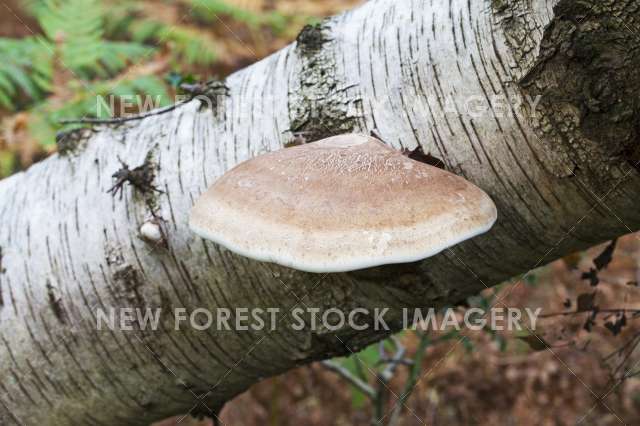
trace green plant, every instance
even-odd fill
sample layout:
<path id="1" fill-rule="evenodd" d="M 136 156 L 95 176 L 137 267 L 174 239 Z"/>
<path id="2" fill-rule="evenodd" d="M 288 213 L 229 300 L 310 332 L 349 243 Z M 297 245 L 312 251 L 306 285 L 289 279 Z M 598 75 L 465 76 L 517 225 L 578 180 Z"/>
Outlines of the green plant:
<path id="1" fill-rule="evenodd" d="M 29 133 L 45 146 L 54 143 L 56 131 L 68 130 L 78 125 L 60 126 L 59 121 L 66 119 L 80 117 L 108 118 L 118 114 L 112 109 L 120 106 L 123 100 L 133 104 L 136 109 L 149 109 L 162 107 L 171 104 L 164 80 L 154 76 L 141 76 L 135 78 L 122 80 L 116 84 L 108 81 L 89 84 L 77 81 L 69 83 L 74 92 L 74 97 L 63 105 L 59 106 L 47 101 L 36 106 L 32 111 L 33 118 L 29 123 Z"/>
<path id="2" fill-rule="evenodd" d="M 0 62 L 0 107 L 10 110 L 29 108 L 31 119 L 28 126 L 30 134 L 44 145 L 52 144 L 57 131 L 65 128 L 57 123 L 59 119 L 73 117 L 103 117 L 111 112 L 106 108 L 98 109 L 98 99 L 111 95 L 149 94 L 162 97 L 159 107 L 169 102 L 166 86 L 157 76 L 118 79 L 117 84 L 107 81 L 133 62 L 149 56 L 156 50 L 137 41 L 120 41 L 106 39 L 105 21 L 106 9 L 100 0 L 40 0 L 28 3 L 29 11 L 36 17 L 43 34 L 22 39 L 0 38 L 0 54 L 4 60 Z M 60 106 L 58 102 L 48 101 L 47 96 L 53 91 L 53 83 L 58 72 L 69 72 L 72 77 L 66 84 L 65 91 L 73 93 L 73 97 Z"/>
<path id="3" fill-rule="evenodd" d="M 40 37 L 29 37 L 19 40 L 0 38 L 0 78 L 0 107 L 10 110 L 17 109 L 24 106 L 27 101 L 38 101 L 44 98 L 51 88 L 52 70 L 52 50 L 47 41 Z"/>
<path id="4" fill-rule="evenodd" d="M 207 22 L 214 22 L 221 16 L 230 17 L 235 21 L 243 23 L 256 28 L 261 25 L 269 25 L 275 30 L 283 28 L 286 23 L 286 18 L 277 12 L 261 14 L 262 13 L 256 13 L 234 5 L 224 0 L 185 0 L 194 16 Z"/>
<path id="5" fill-rule="evenodd" d="M 14 153 L 9 151 L 0 151 L 0 179 L 9 176 L 17 170 L 17 164 L 16 157 Z"/>
<path id="6" fill-rule="evenodd" d="M 170 44 L 172 49 L 174 60 L 179 63 L 182 61 L 192 65 L 209 65 L 215 63 L 217 59 L 217 47 L 215 41 L 209 37 L 192 29 L 188 28 L 173 27 L 173 28 L 163 27 L 159 33 L 159 38 Z"/>
<path id="7" fill-rule="evenodd" d="M 105 12 L 103 3 L 98 0 L 43 0 L 36 8 L 36 17 L 47 38 L 55 47 L 55 51 L 64 67 L 73 71 L 78 77 L 89 79 L 96 77 L 105 78 L 121 70 L 132 60 L 151 55 L 155 49 L 135 42 L 124 42 L 107 40 L 104 36 L 104 18 Z"/>
<path id="8" fill-rule="evenodd" d="M 36 17 L 44 35 L 18 39 L 0 38 L 0 54 L 4 60 L 0 63 L 0 106 L 12 110 L 23 108 L 28 105 L 26 101 L 37 102 L 43 100 L 51 89 L 56 67 L 70 70 L 77 79 L 90 80 L 97 77 L 107 78 L 122 70 L 135 59 L 149 55 L 154 49 L 135 42 L 112 41 L 104 39 L 104 12 L 102 3 L 97 0 L 43 0 L 30 3 L 30 9 Z"/>
<path id="9" fill-rule="evenodd" d="M 405 334 L 404 331 L 382 342 L 369 346 L 360 352 L 349 357 L 323 361 L 322 365 L 328 370 L 336 374 L 352 386 L 352 402 L 355 408 L 360 408 L 369 400 L 373 407 L 373 413 L 371 424 L 383 426 L 395 426 L 399 424 L 400 416 L 410 396 L 415 389 L 416 385 L 422 376 L 422 361 L 428 348 L 443 342 L 458 338 L 463 342 L 468 340 L 455 329 L 440 336 L 433 338 L 426 332 L 414 331 L 418 344 L 415 351 L 411 357 L 407 357 L 407 352 L 399 337 Z M 400 365 L 409 372 L 400 392 L 395 393 L 390 390 L 390 381 L 397 375 Z M 387 411 L 392 394 L 396 400 Z"/>
<path id="10" fill-rule="evenodd" d="M 158 45 L 166 45 L 171 53 L 172 58 L 175 63 L 193 65 L 211 65 L 216 62 L 218 47 L 213 39 L 206 34 L 184 25 L 171 25 L 161 21 L 136 15 L 137 8 L 134 4 L 128 5 L 122 4 L 120 8 L 116 8 L 111 14 L 109 20 L 110 26 L 107 32 L 120 35 L 125 35 L 132 40 L 139 43 L 150 43 Z"/>
<path id="11" fill-rule="evenodd" d="M 169 54 L 170 63 L 178 72 L 186 65 L 209 66 L 217 62 L 219 47 L 214 37 L 196 25 L 179 22 L 165 22 L 161 14 L 157 16 L 142 3 L 131 0 L 25 0 L 26 11 L 36 18 L 41 34 L 21 39 L 0 38 L 0 108 L 12 111 L 26 109 L 29 113 L 28 129 L 30 136 L 44 145 L 52 144 L 58 131 L 71 128 L 59 124 L 59 120 L 73 118 L 106 118 L 114 113 L 101 99 L 111 96 L 144 94 L 154 108 L 169 104 L 169 87 L 176 91 L 180 79 L 164 80 L 154 76 L 129 77 L 123 72 L 132 64 L 152 58 L 159 47 Z M 267 26 L 278 33 L 287 28 L 288 18 L 278 13 L 255 13 L 233 5 L 223 0 L 182 0 L 167 7 L 187 7 L 196 21 L 213 22 L 218 15 L 226 17 L 254 28 Z"/>

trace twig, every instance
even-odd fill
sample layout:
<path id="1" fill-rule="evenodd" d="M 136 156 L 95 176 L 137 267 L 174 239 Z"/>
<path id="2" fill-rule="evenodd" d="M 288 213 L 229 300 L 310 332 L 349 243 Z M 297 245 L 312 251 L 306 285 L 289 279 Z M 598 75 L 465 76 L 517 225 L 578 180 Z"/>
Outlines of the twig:
<path id="1" fill-rule="evenodd" d="M 414 356 L 414 362 L 409 374 L 409 376 L 401 393 L 393 408 L 391 416 L 387 426 L 395 426 L 398 422 L 406 402 L 416 386 L 422 367 L 422 361 L 425 351 L 431 342 L 429 336 L 425 333 L 421 334 L 421 335 L 417 350 Z"/>
<path id="2" fill-rule="evenodd" d="M 383 371 L 377 374 L 378 391 L 375 399 L 374 400 L 374 415 L 372 419 L 372 425 L 379 425 L 385 416 L 385 409 L 389 396 L 388 383 L 393 377 L 398 366 L 400 365 L 405 353 L 405 348 L 396 336 L 391 336 L 391 340 L 395 347 L 395 352 L 390 361 Z M 384 347 L 384 340 L 379 345 L 380 358 L 388 358 Z"/>
<path id="3" fill-rule="evenodd" d="M 397 337 L 393 336 L 391 338 L 396 348 L 396 351 L 393 357 L 388 361 L 388 365 L 382 373 L 385 379 L 385 380 L 389 381 L 393 376 L 398 366 L 404 363 L 404 356 L 406 352 L 406 348 L 402 344 Z M 383 356 L 387 357 L 386 356 L 383 352 Z"/>
<path id="4" fill-rule="evenodd" d="M 188 99 L 166 107 L 143 114 L 126 117 L 119 117 L 107 119 L 91 118 L 67 119 L 63 119 L 58 122 L 61 124 L 119 124 L 131 121 L 141 120 L 153 116 L 164 114 L 170 112 L 187 103 L 192 101 L 195 97 L 194 95 Z"/>
<path id="5" fill-rule="evenodd" d="M 634 344 L 630 346 L 627 352 L 622 360 L 615 369 L 613 373 L 613 378 L 617 375 L 627 362 L 631 356 L 634 352 L 637 346 L 640 341 L 636 340 Z M 639 339 L 637 338 L 640 337 L 640 334 L 636 334 L 635 339 Z M 625 374 L 622 375 L 622 380 L 624 380 L 625 376 Z M 623 350 L 620 354 L 624 353 L 624 351 Z"/>
<path id="6" fill-rule="evenodd" d="M 369 385 L 352 374 L 345 368 L 329 360 L 321 361 L 321 365 L 328 370 L 333 372 L 340 376 L 346 380 L 360 391 L 373 400 L 376 396 L 376 391 Z"/>
<path id="7" fill-rule="evenodd" d="M 378 361 L 377 364 L 378 365 L 395 363 L 394 364 L 402 365 L 410 367 L 414 364 L 412 360 L 409 359 L 405 359 L 395 360 L 391 358 L 385 357 L 385 358 Z"/>
<path id="8" fill-rule="evenodd" d="M 564 316 L 575 315 L 585 313 L 592 313 L 592 310 L 580 310 L 582 311 L 575 310 L 577 311 L 561 312 L 546 314 L 539 315 L 539 318 L 548 318 L 560 316 Z M 603 313 L 633 313 L 635 317 L 635 315 L 640 315 L 640 309 L 599 309 L 597 312 L 598 314 Z"/>
<path id="9" fill-rule="evenodd" d="M 229 89 L 224 83 L 213 80 L 207 82 L 195 84 L 183 84 L 179 87 L 189 93 L 189 97 L 182 101 L 169 106 L 138 115 L 126 117 L 120 117 L 108 119 L 89 118 L 71 119 L 64 119 L 59 121 L 60 124 L 120 124 L 126 122 L 145 119 L 146 118 L 163 114 L 171 111 L 196 99 L 200 99 L 205 98 L 215 103 L 214 97 L 218 95 L 223 95 L 228 96 Z"/>
<path id="10" fill-rule="evenodd" d="M 634 342 L 640 337 L 640 333 L 636 333 L 632 338 L 627 341 L 624 345 L 605 357 L 603 360 L 606 361 L 613 357 L 615 355 L 623 353 L 629 346 L 635 346 Z"/>

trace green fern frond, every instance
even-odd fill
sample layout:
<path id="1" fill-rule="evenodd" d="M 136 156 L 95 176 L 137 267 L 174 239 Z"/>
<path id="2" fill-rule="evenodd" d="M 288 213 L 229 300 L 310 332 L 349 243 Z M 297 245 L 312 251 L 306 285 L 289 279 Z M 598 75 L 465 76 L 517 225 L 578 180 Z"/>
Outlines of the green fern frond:
<path id="1" fill-rule="evenodd" d="M 40 6 L 36 7 L 38 20 L 47 38 L 55 43 L 63 65 L 72 70 L 79 78 L 90 79 L 97 76 L 102 77 L 110 76 L 126 67 L 128 63 L 141 57 L 150 56 L 154 50 L 138 43 L 124 42 L 110 42 L 105 40 L 104 21 L 105 11 L 101 2 L 97 0 L 42 0 Z"/>
<path id="2" fill-rule="evenodd" d="M 38 8 L 37 17 L 39 23 L 48 39 L 59 45 L 63 45 L 63 59 L 70 64 L 81 63 L 88 63 L 97 59 L 97 53 L 93 49 L 94 45 L 102 40 L 103 34 L 103 12 L 101 4 L 96 0 L 43 0 L 42 5 Z M 76 57 L 68 53 L 77 53 L 87 54 L 88 57 Z M 70 52 L 64 52 L 64 46 L 69 48 Z"/>
<path id="3" fill-rule="evenodd" d="M 70 83 L 75 92 L 74 98 L 66 103 L 62 107 L 45 102 L 32 110 L 32 115 L 29 125 L 29 131 L 32 136 L 46 146 L 54 143 L 56 132 L 63 130 L 68 130 L 74 126 L 61 126 L 59 122 L 64 119 L 85 117 L 90 118 L 111 118 L 113 112 L 110 108 L 112 103 L 116 105 L 124 99 L 140 107 L 149 109 L 162 107 L 170 104 L 170 99 L 167 87 L 163 80 L 155 76 L 142 76 L 127 80 L 121 81 L 116 84 L 110 81 L 87 84 L 77 81 Z M 111 97 L 117 100 L 111 103 Z"/>
<path id="4" fill-rule="evenodd" d="M 262 13 L 256 13 L 238 6 L 232 4 L 227 0 L 182 0 L 190 5 L 193 13 L 196 17 L 207 22 L 213 22 L 222 16 L 229 17 L 236 21 L 248 25 L 254 29 L 262 25 L 266 25 L 277 33 L 285 32 L 289 18 L 278 12 Z"/>
<path id="5" fill-rule="evenodd" d="M 99 48 L 99 59 L 101 64 L 103 64 L 108 73 L 112 75 L 123 69 L 133 60 L 139 61 L 146 59 L 150 59 L 155 49 L 141 44 L 129 42 L 119 42 L 103 41 Z"/>
<path id="6" fill-rule="evenodd" d="M 107 91 L 114 96 L 119 97 L 130 95 L 143 95 L 152 101 L 142 101 L 142 105 L 152 106 L 155 108 L 166 106 L 170 104 L 170 98 L 168 93 L 166 84 L 161 78 L 154 76 L 143 76 L 122 82 L 114 88 L 108 88 Z"/>
<path id="7" fill-rule="evenodd" d="M 0 106 L 11 110 L 15 109 L 22 95 L 32 101 L 40 101 L 51 88 L 52 69 L 51 65 L 52 49 L 48 42 L 38 37 L 29 37 L 20 40 L 4 38 L 0 38 L 0 88 Z"/>
<path id="8" fill-rule="evenodd" d="M 160 33 L 159 38 L 170 46 L 175 59 L 179 61 L 194 65 L 210 65 L 216 62 L 217 58 L 217 51 L 215 43 L 208 35 L 185 27 L 164 27 Z"/>
<path id="9" fill-rule="evenodd" d="M 140 19 L 131 22 L 128 28 L 128 32 L 132 40 L 141 43 L 157 41 L 161 38 L 162 33 L 168 25 L 161 22 L 149 19 Z"/>
<path id="10" fill-rule="evenodd" d="M 157 20 L 151 19 L 139 19 L 132 22 L 128 29 L 128 34 L 131 39 L 139 43 L 150 43 L 168 45 L 175 61 L 189 64 L 190 65 L 211 65 L 217 61 L 217 47 L 215 41 L 206 33 L 202 33 L 185 26 L 173 26 Z"/>
<path id="11" fill-rule="evenodd" d="M 263 21 L 262 17 L 258 14 L 240 7 L 233 5 L 226 1 L 222 0 L 186 0 L 190 5 L 194 14 L 198 17 L 207 21 L 210 22 L 217 20 L 217 16 L 221 15 L 230 17 L 235 20 L 254 27 L 260 25 Z"/>
<path id="12" fill-rule="evenodd" d="M 134 23 L 142 18 L 143 7 L 140 2 L 129 0 L 109 0 L 109 7 L 105 10 L 104 21 L 104 25 L 105 37 L 108 39 L 121 40 L 125 38 L 129 35 L 129 29 Z M 140 42 L 145 40 L 133 40 Z"/>

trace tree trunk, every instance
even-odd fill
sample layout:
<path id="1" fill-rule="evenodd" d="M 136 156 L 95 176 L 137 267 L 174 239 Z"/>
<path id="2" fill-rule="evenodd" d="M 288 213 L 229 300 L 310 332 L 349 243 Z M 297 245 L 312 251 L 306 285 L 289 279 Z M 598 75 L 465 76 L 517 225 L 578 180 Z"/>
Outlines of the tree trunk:
<path id="1" fill-rule="evenodd" d="M 101 126 L 69 136 L 64 151 L 0 183 L 0 420 L 1 424 L 91 425 L 141 425 L 182 412 L 209 414 L 255 382 L 312 361 L 355 351 L 387 334 L 380 331 L 295 331 L 286 313 L 295 307 L 390 307 L 386 320 L 397 331 L 401 307 L 443 307 L 563 255 L 638 229 L 640 138 L 640 7 L 635 0 L 602 1 L 528 0 L 374 0 L 355 10 L 304 30 L 296 43 L 227 79 L 228 94 L 216 96 L 210 104 L 195 100 L 166 113 L 116 126 Z M 195 199 L 224 171 L 253 156 L 283 147 L 299 131 L 310 141 L 349 131 L 367 132 L 375 127 L 393 148 L 422 149 L 490 194 L 498 206 L 499 219 L 492 231 L 422 262 L 343 274 L 315 275 L 248 260 L 195 236 L 188 228 L 188 214 Z M 280 307 L 276 331 L 175 330 L 172 309 L 183 307 L 190 313 L 197 308 Z M 97 311 L 123 307 L 163 309 L 159 329 L 149 330 L 136 323 L 133 331 L 97 329 Z M 114 185 L 112 174 L 121 169 L 120 158 L 133 167 L 145 164 L 161 194 L 125 186 L 122 198 L 106 192 Z M 141 238 L 140 227 L 149 220 L 161 223 L 163 240 L 155 243 Z M 481 111 L 480 106 L 500 97 L 515 100 L 512 107 Z M 459 106 L 470 100 L 471 114 Z"/>

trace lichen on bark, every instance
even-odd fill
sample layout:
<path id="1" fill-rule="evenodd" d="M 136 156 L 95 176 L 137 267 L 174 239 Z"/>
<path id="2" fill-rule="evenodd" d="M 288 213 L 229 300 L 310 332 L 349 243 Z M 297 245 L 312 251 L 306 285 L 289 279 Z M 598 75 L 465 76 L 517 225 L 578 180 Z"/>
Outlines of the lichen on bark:
<path id="1" fill-rule="evenodd" d="M 336 73 L 336 64 L 334 40 L 331 35 L 331 24 L 324 22 L 315 25 L 305 27 L 298 37 L 295 50 L 298 60 L 297 81 L 290 90 L 289 97 L 290 131 L 296 134 L 303 134 L 306 141 L 310 142 L 332 136 L 350 132 L 356 129 L 362 108 L 361 100 L 350 92 L 353 87 Z"/>

